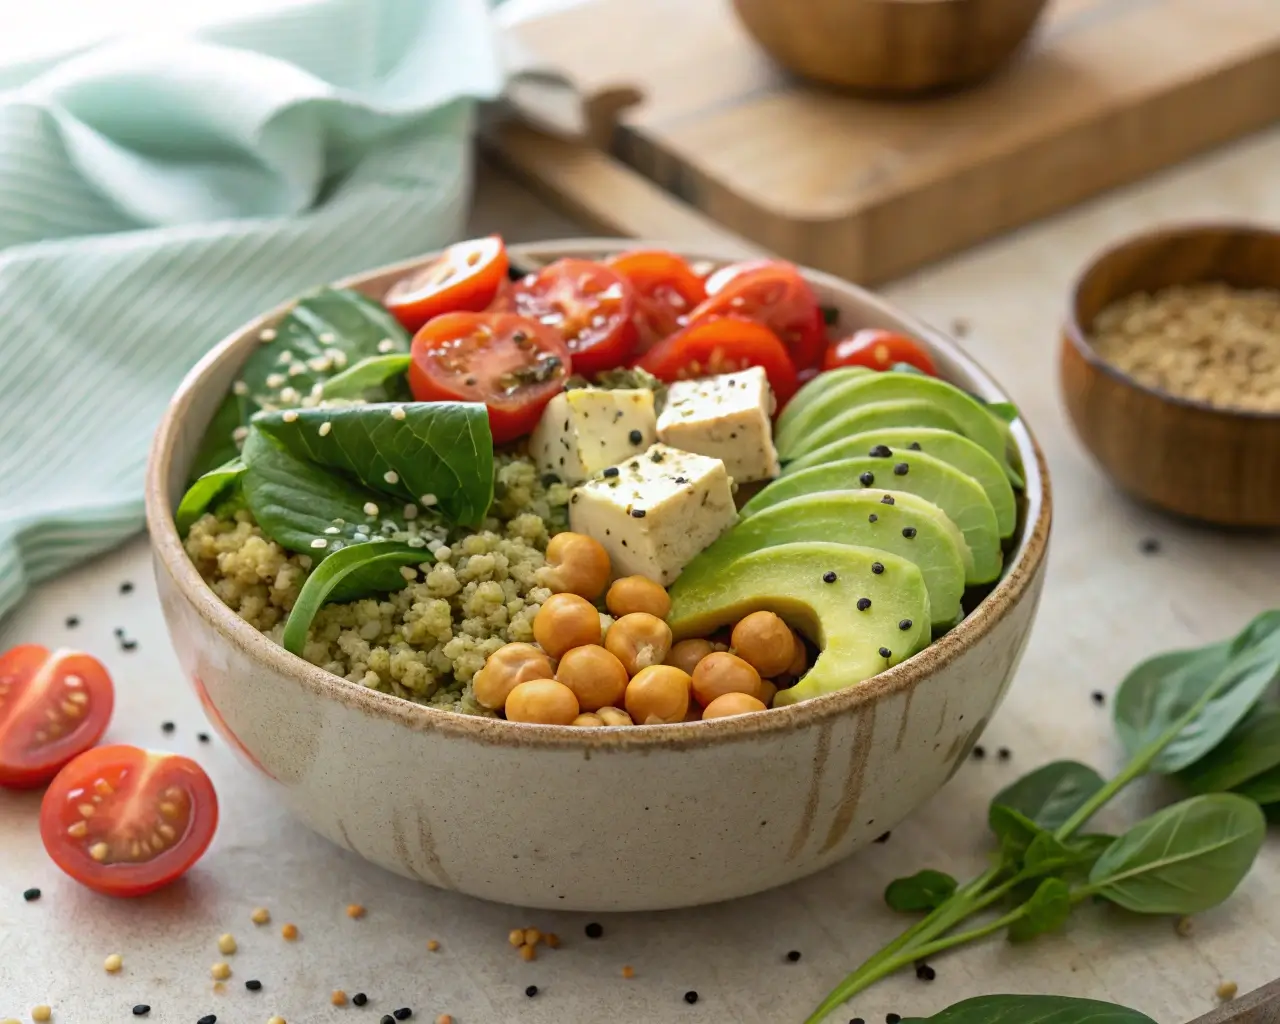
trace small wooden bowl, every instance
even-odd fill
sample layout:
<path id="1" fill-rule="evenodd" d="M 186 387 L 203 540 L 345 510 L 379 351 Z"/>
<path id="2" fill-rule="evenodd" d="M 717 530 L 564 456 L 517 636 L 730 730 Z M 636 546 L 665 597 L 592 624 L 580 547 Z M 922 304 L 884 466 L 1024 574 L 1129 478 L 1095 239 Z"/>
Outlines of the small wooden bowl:
<path id="1" fill-rule="evenodd" d="M 830 85 L 878 93 L 910 94 L 960 86 L 982 79 L 1004 64 L 1026 40 L 1044 9 L 1047 0 L 733 0 L 738 16 L 748 31 L 775 60 L 798 75 Z"/>
<path id="2" fill-rule="evenodd" d="M 1112 302 L 1134 293 L 1193 283 L 1220 282 L 1243 288 L 1280 288 L 1280 231 L 1245 225 L 1186 225 L 1137 236 L 1108 250 L 1094 260 L 1075 283 L 1064 329 L 1060 357 L 1060 382 L 1069 416 L 1081 441 L 1116 484 L 1138 498 L 1177 514 L 1219 525 L 1243 527 L 1280 527 L 1280 415 L 1220 409 L 1148 388 L 1102 360 L 1088 337 L 1097 314 Z"/>

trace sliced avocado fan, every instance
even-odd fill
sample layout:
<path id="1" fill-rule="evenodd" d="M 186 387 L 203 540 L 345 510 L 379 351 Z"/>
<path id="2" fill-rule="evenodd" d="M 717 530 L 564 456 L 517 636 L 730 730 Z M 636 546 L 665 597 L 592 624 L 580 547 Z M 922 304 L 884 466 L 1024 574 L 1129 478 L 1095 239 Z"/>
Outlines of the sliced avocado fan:
<path id="1" fill-rule="evenodd" d="M 901 449 L 908 458 L 914 451 L 922 451 L 950 464 L 971 477 L 984 489 L 994 508 L 1001 538 L 1011 536 L 1016 527 L 1016 505 L 1013 487 L 999 463 L 986 451 L 967 438 L 945 429 L 919 426 L 915 427 L 885 428 L 855 434 L 812 451 L 786 466 L 783 475 L 837 460 L 866 455 L 879 444 L 889 446 L 895 457 Z"/>
<path id="2" fill-rule="evenodd" d="M 879 550 L 824 542 L 802 542 L 767 548 L 739 558 L 697 586 L 684 586 L 682 576 L 671 588 L 672 608 L 668 619 L 675 639 L 704 636 L 757 610 L 772 610 L 814 642 L 821 651 L 815 663 L 794 687 L 778 691 L 773 706 L 790 704 L 855 685 L 908 658 L 928 644 L 931 638 L 929 600 L 921 572 L 914 563 Z"/>
<path id="3" fill-rule="evenodd" d="M 972 562 L 966 564 L 966 583 L 983 584 L 996 580 L 1000 575 L 1003 557 L 994 509 L 984 490 L 975 480 L 942 460 L 921 452 L 899 453 L 891 458 L 887 446 L 884 457 L 870 456 L 847 459 L 805 469 L 779 478 L 760 491 L 742 508 L 740 516 L 746 519 L 773 505 L 797 496 L 822 491 L 875 489 L 885 505 L 895 502 L 893 491 L 904 491 L 918 495 L 942 509 L 961 531 L 971 554 Z"/>
<path id="4" fill-rule="evenodd" d="M 960 426 L 954 417 L 935 403 L 925 399 L 896 399 L 856 406 L 839 413 L 835 418 L 810 424 L 801 424 L 802 433 L 784 449 L 780 447 L 780 456 L 785 460 L 807 457 L 821 439 L 823 446 L 849 435 L 882 428 L 927 426 L 961 433 Z"/>
<path id="5" fill-rule="evenodd" d="M 775 435 L 792 429 L 791 424 L 803 414 L 806 407 L 810 405 L 823 394 L 843 382 L 872 372 L 869 368 L 856 366 L 838 368 L 818 374 L 797 391 L 778 418 L 775 427 Z"/>
<path id="6" fill-rule="evenodd" d="M 706 584 L 707 579 L 724 571 L 734 560 L 755 551 L 788 543 L 807 541 L 835 542 L 882 550 L 915 563 L 921 571 L 929 597 L 932 625 L 936 630 L 950 626 L 960 614 L 965 582 L 964 559 L 970 555 L 967 545 L 958 528 L 939 507 L 914 494 L 893 491 L 894 505 L 881 504 L 881 492 L 872 490 L 809 493 L 775 504 L 738 523 L 686 566 L 679 577 L 682 587 L 692 590 Z"/>

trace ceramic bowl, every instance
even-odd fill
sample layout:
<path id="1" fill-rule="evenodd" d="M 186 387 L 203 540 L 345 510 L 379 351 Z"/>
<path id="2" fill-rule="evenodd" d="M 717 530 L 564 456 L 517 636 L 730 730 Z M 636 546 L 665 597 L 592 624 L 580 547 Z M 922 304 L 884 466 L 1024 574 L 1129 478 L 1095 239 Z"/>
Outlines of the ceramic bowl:
<path id="1" fill-rule="evenodd" d="M 148 473 L 147 508 L 160 596 L 173 644 L 213 724 L 303 822 L 344 848 L 403 876 L 496 901 L 533 907 L 604 911 L 674 908 L 744 896 L 800 878 L 838 861 L 888 830 L 936 792 L 961 764 L 1002 698 L 1022 654 L 1041 591 L 1050 521 L 1049 484 L 1041 452 L 1021 421 L 1013 429 L 1027 479 L 1025 514 L 1004 578 L 964 622 L 926 650 L 867 682 L 814 700 L 754 715 L 703 722 L 599 731 L 471 718 L 417 705 L 343 680 L 286 652 L 235 616 L 208 588 L 184 553 L 172 516 L 202 434 L 262 328 L 283 314 L 278 308 L 225 339 L 194 368 L 177 392 L 155 436 Z M 805 272 L 825 303 L 838 307 L 842 323 L 900 329 L 927 341 L 944 376 L 990 400 L 1006 400 L 996 383 L 952 342 L 862 290 L 820 272 Z M 511 247 L 513 262 L 536 263 L 566 255 L 598 258 L 634 244 L 613 239 Z M 427 257 L 343 282 L 376 297 Z M 690 259 L 724 260 L 724 254 L 685 251 Z"/>

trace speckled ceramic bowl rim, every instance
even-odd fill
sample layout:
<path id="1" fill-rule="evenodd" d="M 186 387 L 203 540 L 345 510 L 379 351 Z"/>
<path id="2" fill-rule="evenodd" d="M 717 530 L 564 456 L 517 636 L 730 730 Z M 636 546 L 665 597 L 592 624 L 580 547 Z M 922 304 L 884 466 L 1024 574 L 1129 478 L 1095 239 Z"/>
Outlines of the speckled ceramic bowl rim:
<path id="1" fill-rule="evenodd" d="M 684 749 L 740 741 L 831 720 L 910 689 L 986 636 L 1025 594 L 1045 556 L 1051 520 L 1051 496 L 1046 463 L 1041 450 L 1021 419 L 1012 427 L 1027 481 L 1027 516 L 1006 574 L 974 611 L 956 627 L 916 655 L 858 685 L 792 705 L 738 717 L 629 729 L 592 729 L 518 723 L 475 717 L 424 706 L 356 684 L 316 667 L 285 650 L 238 617 L 208 587 L 185 552 L 174 523 L 167 483 L 180 423 L 211 370 L 227 361 L 237 340 L 279 318 L 290 306 L 287 302 L 247 324 L 219 343 L 191 370 L 177 390 L 157 430 L 151 450 L 146 483 L 147 521 L 155 556 L 174 581 L 180 594 L 223 639 L 271 670 L 294 680 L 319 699 L 336 701 L 373 716 L 396 722 L 414 731 L 430 731 L 496 745 L 584 751 L 586 755 L 639 748 Z M 806 269 L 810 281 L 831 291 L 856 292 L 860 302 L 888 320 L 897 320 L 969 374 L 985 399 L 1007 401 L 999 386 L 967 355 L 941 333 L 901 313 L 880 298 L 828 274 Z M 512 257 L 539 260 L 567 255 L 601 255 L 639 246 L 668 248 L 694 260 L 731 262 L 740 255 L 678 245 L 619 239 L 585 238 L 510 246 Z M 339 283 L 350 287 L 391 272 L 408 272 L 430 257 L 426 255 L 351 277 Z"/>
<path id="2" fill-rule="evenodd" d="M 1139 245 L 1170 241 L 1194 236 L 1207 231 L 1229 231 L 1272 238 L 1280 243 L 1280 229 L 1244 222 L 1218 222 L 1205 220 L 1183 222 L 1125 236 L 1098 252 L 1076 277 L 1071 288 L 1064 323 L 1064 334 L 1079 354 L 1088 364 L 1129 389 L 1160 403 L 1230 419 L 1255 420 L 1278 420 L 1280 413 L 1229 409 L 1171 394 L 1142 383 L 1105 360 L 1095 348 L 1079 319 L 1080 294 L 1104 261 L 1119 253 Z"/>

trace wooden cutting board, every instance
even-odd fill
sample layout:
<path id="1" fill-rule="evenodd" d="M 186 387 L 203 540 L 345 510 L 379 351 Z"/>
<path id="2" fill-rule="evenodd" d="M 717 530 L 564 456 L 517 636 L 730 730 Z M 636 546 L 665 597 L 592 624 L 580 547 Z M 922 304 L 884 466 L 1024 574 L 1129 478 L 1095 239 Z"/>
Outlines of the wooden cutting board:
<path id="1" fill-rule="evenodd" d="M 775 253 L 870 284 L 882 281 L 1268 124 L 1280 116 L 1280 0 L 1055 0 L 1028 50 L 998 77 L 966 92 L 923 100 L 875 102 L 801 84 L 775 67 L 739 26 L 728 0 L 597 0 L 517 27 L 518 37 L 549 64 L 563 71 L 611 122 L 597 125 L 596 141 L 616 159 L 727 229 Z M 501 156 L 552 191 L 564 192 L 565 181 L 513 144 Z M 607 202 L 608 196 L 561 195 L 578 209 Z"/>

